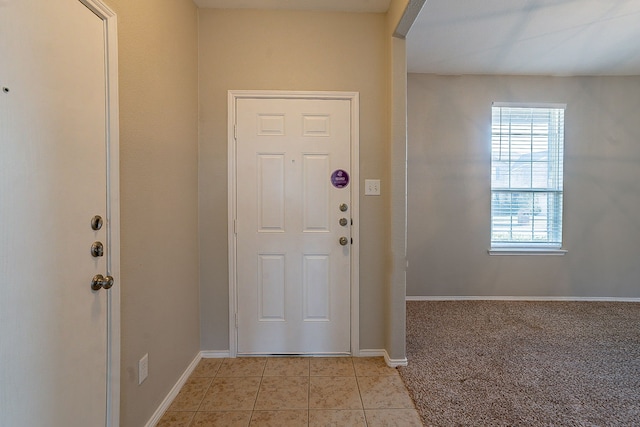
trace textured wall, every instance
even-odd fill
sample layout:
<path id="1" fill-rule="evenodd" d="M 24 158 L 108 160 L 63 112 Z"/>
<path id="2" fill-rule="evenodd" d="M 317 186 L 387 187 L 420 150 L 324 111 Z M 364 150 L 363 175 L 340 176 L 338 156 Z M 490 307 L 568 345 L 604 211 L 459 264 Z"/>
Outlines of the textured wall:
<path id="1" fill-rule="evenodd" d="M 146 423 L 199 350 L 197 211 L 197 11 L 192 0 L 106 0 L 118 15 L 121 173 L 121 236 L 122 329 L 121 422 L 123 427 L 139 427 Z M 149 353 L 149 378 L 141 385 L 137 384 L 137 362 L 145 353 Z"/>
<path id="2" fill-rule="evenodd" d="M 542 296 L 609 297 L 640 297 L 640 214 L 640 120 L 640 77 L 515 77 L 493 76 L 443 76 L 410 74 L 408 96 L 409 165 L 408 246 L 409 265 L 407 281 L 408 296 Z M 568 104 L 565 115 L 564 246 L 569 252 L 564 256 L 489 256 L 490 178 L 490 109 L 492 101 L 533 102 L 555 102 Z"/>
<path id="3" fill-rule="evenodd" d="M 202 350 L 228 350 L 229 313 L 227 235 L 227 91 L 241 89 L 327 91 L 360 91 L 360 177 L 362 186 L 365 178 L 381 178 L 382 197 L 360 197 L 360 348 L 384 348 L 384 311 L 390 259 L 389 248 L 390 218 L 389 207 L 389 162 L 385 14 L 376 14 L 201 9 L 199 13 L 200 131 L 199 189 L 200 195 L 201 329 Z"/>

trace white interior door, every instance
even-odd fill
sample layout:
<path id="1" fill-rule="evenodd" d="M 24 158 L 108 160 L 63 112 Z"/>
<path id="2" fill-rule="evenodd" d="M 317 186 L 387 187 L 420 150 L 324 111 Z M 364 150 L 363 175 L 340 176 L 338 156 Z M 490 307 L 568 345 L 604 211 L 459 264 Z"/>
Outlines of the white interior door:
<path id="1" fill-rule="evenodd" d="M 107 166 L 108 104 L 107 89 L 105 22 L 78 0 L 1 0 L 0 8 L 0 222 L 0 424 L 10 426 L 105 426 L 108 418 L 108 301 L 111 291 L 90 289 L 92 279 L 96 274 L 109 275 L 112 238 L 110 232 L 113 218 L 108 213 Z M 105 248 L 102 256 L 90 252 L 93 242 L 101 242 Z M 103 218 L 102 228 L 94 230 L 90 221 L 96 214 Z"/>
<path id="2" fill-rule="evenodd" d="M 237 218 L 236 227 L 237 269 L 237 354 L 346 354 L 350 353 L 351 325 L 351 269 L 352 185 L 348 182 L 351 165 L 351 101 L 342 99 L 238 99 L 236 107 L 236 181 Z"/>

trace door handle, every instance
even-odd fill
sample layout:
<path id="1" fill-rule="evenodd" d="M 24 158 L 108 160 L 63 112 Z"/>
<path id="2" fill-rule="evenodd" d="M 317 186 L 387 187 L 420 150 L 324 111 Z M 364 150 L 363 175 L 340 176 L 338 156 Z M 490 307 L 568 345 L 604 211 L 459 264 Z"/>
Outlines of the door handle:
<path id="1" fill-rule="evenodd" d="M 97 291 L 103 288 L 106 290 L 110 289 L 114 283 L 114 278 L 108 274 L 105 278 L 102 274 L 96 274 L 93 278 L 91 282 L 91 290 Z"/>
<path id="2" fill-rule="evenodd" d="M 348 244 L 348 238 L 343 236 L 339 238 L 339 241 L 340 245 L 344 246 Z"/>

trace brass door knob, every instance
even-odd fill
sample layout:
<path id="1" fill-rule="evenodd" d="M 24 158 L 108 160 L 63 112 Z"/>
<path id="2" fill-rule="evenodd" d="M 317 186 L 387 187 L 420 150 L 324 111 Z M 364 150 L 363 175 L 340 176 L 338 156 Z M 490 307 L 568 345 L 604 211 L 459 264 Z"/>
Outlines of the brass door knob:
<path id="1" fill-rule="evenodd" d="M 114 277 L 107 275 L 105 278 L 102 274 L 98 274 L 93 277 L 91 284 L 91 290 L 97 291 L 102 288 L 109 289 L 113 286 L 114 282 Z"/>

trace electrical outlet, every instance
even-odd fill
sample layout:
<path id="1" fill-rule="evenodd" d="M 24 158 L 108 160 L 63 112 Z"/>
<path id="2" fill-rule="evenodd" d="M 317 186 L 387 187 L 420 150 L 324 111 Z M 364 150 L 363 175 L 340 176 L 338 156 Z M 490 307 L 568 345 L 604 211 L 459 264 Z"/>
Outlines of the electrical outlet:
<path id="1" fill-rule="evenodd" d="M 378 179 L 365 179 L 365 195 L 380 195 L 380 180 Z"/>
<path id="2" fill-rule="evenodd" d="M 139 373 L 138 383 L 140 386 L 148 376 L 148 354 L 147 352 L 139 361 L 138 371 Z"/>

